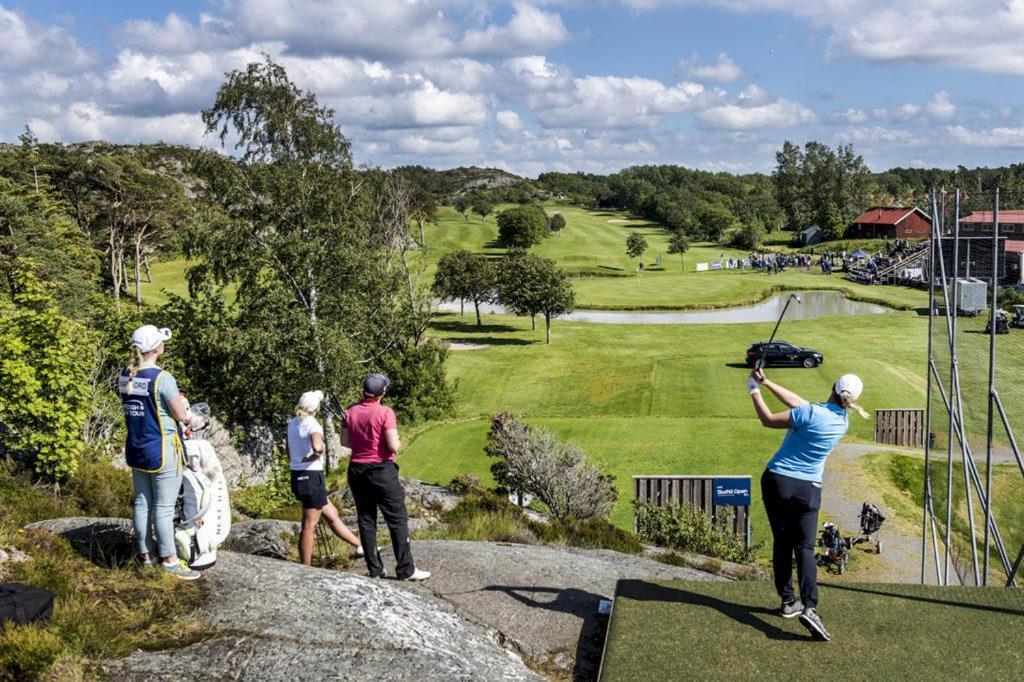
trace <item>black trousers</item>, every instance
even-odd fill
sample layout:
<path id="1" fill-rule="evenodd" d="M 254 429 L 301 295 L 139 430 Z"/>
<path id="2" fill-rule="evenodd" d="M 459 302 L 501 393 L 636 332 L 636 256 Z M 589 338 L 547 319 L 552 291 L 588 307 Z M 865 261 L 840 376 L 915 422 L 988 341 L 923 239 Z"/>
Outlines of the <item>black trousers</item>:
<path id="1" fill-rule="evenodd" d="M 762 497 L 773 534 L 773 565 L 775 588 L 783 601 L 788 602 L 795 598 L 791 579 L 793 559 L 795 553 L 801 601 L 805 607 L 816 607 L 818 600 L 817 577 L 817 566 L 814 551 L 818 527 L 818 515 L 821 503 L 821 485 L 779 474 L 765 470 L 761 478 Z"/>
<path id="2" fill-rule="evenodd" d="M 396 562 L 396 574 L 399 579 L 409 578 L 415 570 L 408 535 L 408 517 L 405 501 L 405 494 L 398 475 L 398 465 L 393 462 L 379 463 L 350 463 L 348 471 L 348 481 L 356 506 L 359 532 L 369 573 L 373 577 L 383 576 L 384 569 L 377 544 L 377 522 L 379 510 L 388 526 Z"/>

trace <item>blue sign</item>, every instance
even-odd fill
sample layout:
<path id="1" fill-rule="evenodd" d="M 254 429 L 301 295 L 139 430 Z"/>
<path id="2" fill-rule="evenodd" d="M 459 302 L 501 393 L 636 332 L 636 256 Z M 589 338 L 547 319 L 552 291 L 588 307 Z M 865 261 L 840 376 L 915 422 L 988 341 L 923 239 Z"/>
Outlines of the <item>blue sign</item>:
<path id="1" fill-rule="evenodd" d="M 713 505 L 746 506 L 751 505 L 751 478 L 714 478 L 713 483 Z"/>

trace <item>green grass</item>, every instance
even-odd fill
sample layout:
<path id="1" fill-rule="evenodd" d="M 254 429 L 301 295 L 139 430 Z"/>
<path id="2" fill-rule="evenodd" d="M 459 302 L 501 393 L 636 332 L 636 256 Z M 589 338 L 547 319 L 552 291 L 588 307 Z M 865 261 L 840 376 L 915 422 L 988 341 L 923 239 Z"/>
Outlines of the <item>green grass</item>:
<path id="1" fill-rule="evenodd" d="M 436 322 L 433 333 L 490 344 L 486 349 L 451 353 L 448 372 L 458 383 L 459 423 L 435 425 L 420 434 L 402 455 L 403 471 L 414 477 L 444 484 L 460 473 L 472 472 L 489 481 L 489 461 L 482 451 L 490 415 L 508 409 L 579 444 L 617 478 L 620 495 L 612 520 L 624 526 L 631 525 L 631 476 L 638 474 L 748 474 L 757 476 L 783 436 L 782 431 L 765 431 L 756 420 L 743 385 L 748 370 L 739 365 L 748 343 L 769 337 L 773 324 L 731 325 L 614 325 L 556 322 L 554 344 L 543 345 L 542 331 L 530 332 L 528 320 L 494 316 L 479 331 L 470 321 L 451 314 Z M 809 345 L 826 353 L 826 365 L 815 369 L 778 369 L 768 374 L 810 399 L 825 400 L 837 373 L 856 371 L 868 386 L 863 401 L 866 408 L 922 406 L 924 402 L 924 379 L 913 364 L 920 360 L 928 323 L 911 313 L 786 322 L 781 333 L 789 341 Z M 849 438 L 867 441 L 873 436 L 873 423 L 853 416 Z M 767 532 L 760 506 L 755 499 L 755 536 Z M 871 352 L 883 338 L 885 353 Z"/>
<path id="2" fill-rule="evenodd" d="M 998 588 L 940 588 L 911 585 L 840 584 L 821 586 L 820 612 L 834 639 L 826 644 L 812 641 L 797 620 L 785 620 L 772 613 L 778 601 L 770 584 L 761 582 L 651 582 L 630 580 L 620 581 L 609 628 L 601 679 L 607 682 L 628 680 L 707 679 L 725 680 L 794 679 L 880 680 L 885 679 L 1018 679 L 1024 664 L 1024 650 L 1020 645 L 1020 624 L 1024 615 L 1024 592 Z"/>

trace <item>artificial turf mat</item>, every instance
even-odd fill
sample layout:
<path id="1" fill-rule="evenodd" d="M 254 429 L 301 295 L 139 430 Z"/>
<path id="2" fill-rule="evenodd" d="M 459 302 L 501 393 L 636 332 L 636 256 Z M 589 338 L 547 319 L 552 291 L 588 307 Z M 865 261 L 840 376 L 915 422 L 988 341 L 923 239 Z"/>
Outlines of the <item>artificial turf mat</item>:
<path id="1" fill-rule="evenodd" d="M 914 585 L 866 584 L 820 585 L 819 613 L 834 638 L 829 642 L 814 642 L 797 618 L 786 620 L 774 614 L 778 601 L 771 584 L 760 582 L 698 582 L 622 580 L 618 585 L 601 672 L 601 681 L 631 680 L 720 679 L 1022 679 L 1024 672 L 1024 591 L 1008 588 L 944 588 Z"/>

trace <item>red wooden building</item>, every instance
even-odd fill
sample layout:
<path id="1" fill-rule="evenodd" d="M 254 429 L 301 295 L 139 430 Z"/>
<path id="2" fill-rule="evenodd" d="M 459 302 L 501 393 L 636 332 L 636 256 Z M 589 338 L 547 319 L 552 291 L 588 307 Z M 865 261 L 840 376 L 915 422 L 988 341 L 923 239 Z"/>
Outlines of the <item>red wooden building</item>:
<path id="1" fill-rule="evenodd" d="M 1005 282 L 1012 284 L 1024 284 L 1024 210 L 1006 210 L 999 213 L 999 236 L 1006 237 L 1004 250 L 1000 257 L 1004 266 L 1002 276 Z M 991 239 L 994 218 L 993 211 L 975 211 L 970 215 L 960 219 L 960 236 L 965 239 L 981 238 L 984 242 Z"/>
<path id="2" fill-rule="evenodd" d="M 908 239 L 923 239 L 929 237 L 931 233 L 931 217 L 917 208 L 883 207 L 875 207 L 865 211 L 855 219 L 845 236 L 849 238 L 880 238 L 884 237 Z"/>

